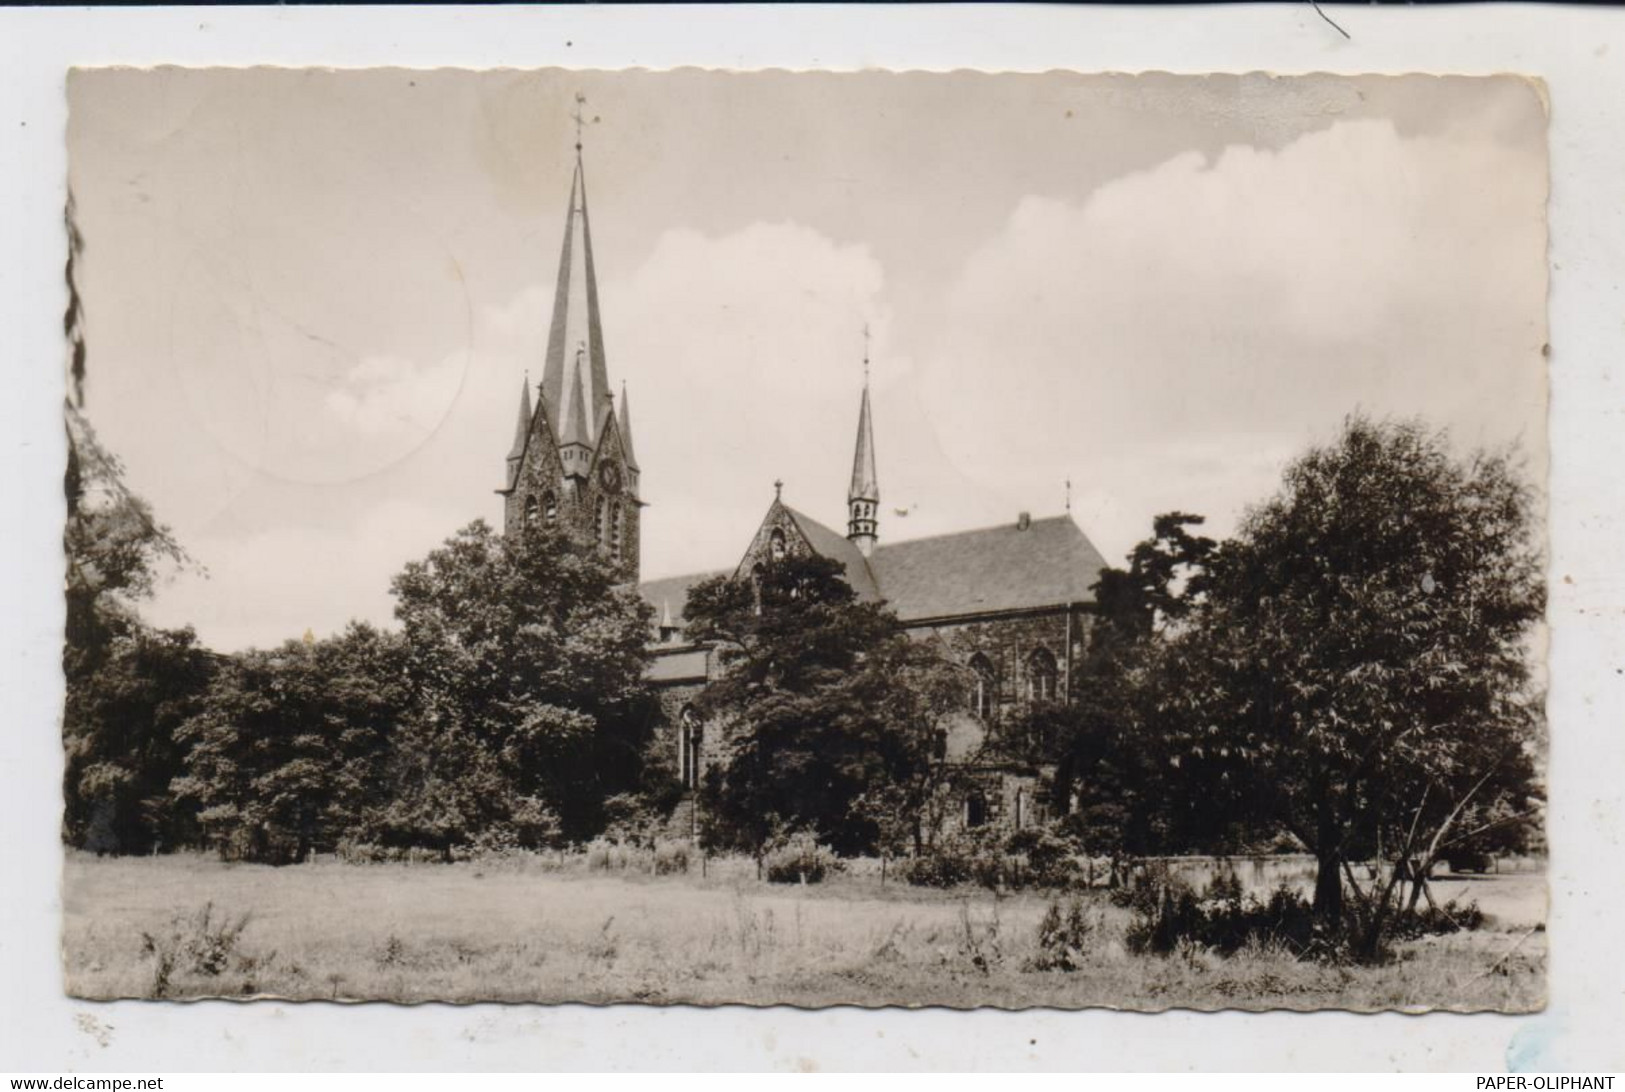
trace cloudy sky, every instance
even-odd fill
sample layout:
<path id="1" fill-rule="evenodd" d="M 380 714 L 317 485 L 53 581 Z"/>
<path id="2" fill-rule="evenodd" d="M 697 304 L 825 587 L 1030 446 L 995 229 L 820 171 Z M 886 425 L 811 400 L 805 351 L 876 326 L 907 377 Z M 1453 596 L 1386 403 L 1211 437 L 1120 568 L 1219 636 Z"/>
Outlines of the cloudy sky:
<path id="1" fill-rule="evenodd" d="M 586 95 L 585 156 L 611 382 L 628 384 L 645 496 L 644 576 L 733 565 L 782 477 L 787 501 L 840 528 L 869 325 L 884 542 L 1063 511 L 1069 477 L 1074 518 L 1110 559 L 1120 558 L 1161 510 L 1195 510 L 1223 534 L 1306 444 L 1328 438 L 1349 411 L 1426 416 L 1466 445 L 1520 443 L 1541 479 L 1545 440 L 1545 112 L 1537 91 L 1519 79 L 901 74 L 120 70 L 76 72 L 70 82 L 70 166 L 83 234 L 91 421 L 208 574 L 170 581 L 148 613 L 161 624 L 191 623 L 223 650 L 338 629 L 350 618 L 390 621 L 389 576 L 472 518 L 500 519 L 497 497 L 523 375 L 539 380 L 570 175 L 573 95 Z"/>

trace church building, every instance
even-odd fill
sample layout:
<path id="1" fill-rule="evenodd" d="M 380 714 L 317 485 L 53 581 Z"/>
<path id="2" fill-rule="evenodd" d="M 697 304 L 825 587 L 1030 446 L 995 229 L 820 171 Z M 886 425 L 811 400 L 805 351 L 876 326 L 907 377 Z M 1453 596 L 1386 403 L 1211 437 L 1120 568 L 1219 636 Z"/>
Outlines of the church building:
<path id="1" fill-rule="evenodd" d="M 896 542 L 883 541 L 875 433 L 866 370 L 847 492 L 847 525 L 844 535 L 785 503 L 779 489 L 739 555 L 713 570 L 640 582 L 639 590 L 655 611 L 650 678 L 661 694 L 672 761 L 686 786 L 696 787 L 710 765 L 725 761 L 726 740 L 697 719 L 689 703 L 716 668 L 710 649 L 686 639 L 684 612 L 689 587 L 720 572 L 742 577 L 784 556 L 814 553 L 839 562 L 859 599 L 885 601 L 910 633 L 947 635 L 965 654 L 976 680 L 963 714 L 949 727 L 946 760 L 961 765 L 967 787 L 958 809 L 962 825 L 1021 828 L 1066 802 L 1048 800 L 1048 771 L 985 754 L 981 745 L 989 726 L 1027 704 L 1071 700 L 1094 611 L 1092 587 L 1106 563 L 1068 514 L 1035 520 L 1024 512 L 1002 525 Z M 542 380 L 533 407 L 528 380 L 522 391 L 516 433 L 507 460 L 504 521 L 507 532 L 537 521 L 569 521 L 587 532 L 623 567 L 628 580 L 639 580 L 641 494 L 625 387 L 617 404 L 608 382 L 583 167 L 578 143 Z M 832 445 L 832 480 L 840 455 Z"/>

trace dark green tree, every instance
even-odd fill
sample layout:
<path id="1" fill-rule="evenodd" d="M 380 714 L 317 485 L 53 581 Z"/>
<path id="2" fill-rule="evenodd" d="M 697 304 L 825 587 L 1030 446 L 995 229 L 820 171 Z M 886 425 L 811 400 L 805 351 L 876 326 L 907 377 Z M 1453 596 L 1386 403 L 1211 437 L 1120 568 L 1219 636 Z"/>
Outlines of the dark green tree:
<path id="1" fill-rule="evenodd" d="M 299 861 L 312 851 L 330 851 L 345 839 L 361 836 L 368 812 L 387 803 L 389 791 L 385 763 L 389 745 L 410 707 L 405 650 L 401 637 L 354 622 L 342 635 L 323 641 L 290 641 L 272 651 L 249 651 L 229 658 L 217 673 L 201 710 L 177 734 L 188 747 L 184 773 L 172 786 L 175 797 L 194 806 L 206 840 L 225 857 L 279 863 Z"/>
<path id="2" fill-rule="evenodd" d="M 1319 863 L 1314 904 L 1325 928 L 1343 927 L 1345 886 L 1354 893 L 1360 947 L 1374 953 L 1390 921 L 1400 870 L 1363 885 L 1350 863 L 1382 846 L 1383 855 L 1409 859 L 1447 842 L 1473 808 L 1523 807 L 1538 794 L 1530 758 L 1541 747 L 1543 724 L 1531 682 L 1532 634 L 1543 614 L 1544 589 L 1535 499 L 1509 452 L 1452 457 L 1447 437 L 1412 422 L 1388 423 L 1353 417 L 1335 443 L 1313 449 L 1289 467 L 1279 494 L 1251 512 L 1211 565 L 1205 603 L 1177 642 L 1185 685 L 1171 695 L 1174 752 L 1190 764 L 1240 761 L 1248 774 L 1249 800 L 1312 849 Z"/>
<path id="3" fill-rule="evenodd" d="M 156 631 L 145 625 L 136 612 L 166 568 L 191 564 L 172 532 L 156 520 L 149 505 L 126 485 L 123 465 L 103 447 L 83 412 L 86 351 L 83 308 L 77 285 L 77 263 L 85 245 L 77 229 L 71 193 L 65 212 L 68 247 L 65 276 L 69 300 L 63 327 L 71 348 L 64 416 L 67 445 L 64 536 L 66 618 L 62 661 L 65 685 L 63 725 L 65 752 L 63 837 L 68 843 L 107 852 L 143 852 L 187 837 L 186 817 L 169 806 L 165 786 L 180 769 L 174 730 L 189 715 L 209 676 L 209 661 L 190 630 Z"/>
<path id="4" fill-rule="evenodd" d="M 100 852 L 143 853 L 194 843 L 197 832 L 191 808 L 177 805 L 169 792 L 170 780 L 182 771 L 185 745 L 178 733 L 182 725 L 200 710 L 217 658 L 199 646 L 192 629 L 166 630 L 147 627 L 132 617 L 123 617 L 99 654 L 96 669 L 74 679 L 67 696 L 65 831 L 69 843 Z"/>
<path id="5" fill-rule="evenodd" d="M 393 582 L 418 707 L 393 767 L 401 793 L 381 818 L 388 840 L 442 847 L 487 837 L 527 846 L 561 835 L 572 840 L 589 837 L 602 826 L 605 799 L 640 787 L 644 750 L 656 719 L 656 704 L 644 679 L 651 612 L 635 589 L 593 544 L 560 528 L 536 526 L 517 536 L 502 536 L 477 521 L 398 575 Z"/>
<path id="6" fill-rule="evenodd" d="M 917 822 L 935 789 L 943 715 L 963 706 L 966 678 L 935 642 L 910 640 L 884 604 L 857 600 L 839 563 L 819 556 L 790 556 L 765 568 L 754 581 L 718 577 L 692 588 L 685 613 L 694 639 L 713 645 L 720 671 L 695 702 L 704 717 L 723 725 L 728 737 L 728 761 L 708 785 L 706 811 L 719 838 L 758 853 L 780 827 L 811 829 L 840 853 L 871 851 L 883 833 L 896 842 L 898 823 Z M 883 800 L 869 791 L 877 786 L 891 787 Z"/>
<path id="7" fill-rule="evenodd" d="M 127 488 L 121 463 L 102 447 L 88 421 L 71 402 L 64 406 L 68 443 L 68 463 L 64 481 L 67 516 L 64 533 L 66 617 L 63 656 L 65 691 L 63 727 L 66 753 L 64 838 L 71 844 L 115 852 L 144 852 L 158 844 L 172 844 L 179 831 L 161 804 L 162 788 L 179 769 L 171 734 L 208 678 L 207 659 L 190 631 L 155 632 L 140 619 L 137 607 L 151 595 L 165 567 L 188 565 L 189 559 L 168 528 L 157 522 L 147 502 Z"/>
<path id="8" fill-rule="evenodd" d="M 1091 852 L 1116 857 L 1212 849 L 1229 825 L 1212 823 L 1214 798 L 1201 787 L 1185 784 L 1185 773 L 1161 745 L 1160 730 L 1167 711 L 1158 705 L 1162 694 L 1182 681 L 1170 675 L 1166 644 L 1205 594 L 1206 568 L 1217 545 L 1192 530 L 1205 522 L 1201 516 L 1175 511 L 1155 517 L 1151 535 L 1131 550 L 1124 568 L 1105 568 L 1094 587 L 1098 611 L 1073 697 L 1068 705 L 1032 710 L 1028 735 L 1054 741 L 1052 755 L 1057 767 L 1055 795 L 1076 801 L 1066 823 Z"/>

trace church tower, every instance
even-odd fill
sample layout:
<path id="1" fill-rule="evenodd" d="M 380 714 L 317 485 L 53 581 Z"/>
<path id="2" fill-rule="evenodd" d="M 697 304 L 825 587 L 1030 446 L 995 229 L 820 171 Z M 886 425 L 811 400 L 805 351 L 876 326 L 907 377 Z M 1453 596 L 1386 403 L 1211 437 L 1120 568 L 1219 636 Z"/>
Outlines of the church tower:
<path id="1" fill-rule="evenodd" d="M 865 373 L 852 473 L 848 496 L 849 521 L 847 537 L 856 544 L 865 557 L 870 557 L 877 541 L 877 519 L 879 498 L 870 403 L 867 349 L 864 363 Z"/>
<path id="2" fill-rule="evenodd" d="M 592 248 L 578 113 L 575 163 L 561 249 L 551 323 L 536 404 L 532 410 L 528 378 L 522 391 L 517 434 L 507 459 L 504 514 L 505 534 L 518 534 L 527 526 L 564 524 L 588 536 L 623 567 L 628 580 L 637 580 L 640 549 L 640 511 L 638 467 L 633 453 L 627 397 L 623 386 L 619 414 L 609 385 Z"/>

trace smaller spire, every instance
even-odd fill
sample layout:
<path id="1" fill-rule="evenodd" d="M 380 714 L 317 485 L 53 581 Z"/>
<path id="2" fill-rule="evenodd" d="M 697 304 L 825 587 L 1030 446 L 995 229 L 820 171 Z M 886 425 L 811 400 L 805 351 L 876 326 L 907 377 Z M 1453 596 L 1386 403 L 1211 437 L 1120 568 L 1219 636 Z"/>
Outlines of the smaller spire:
<path id="1" fill-rule="evenodd" d="M 586 409 L 583 392 L 582 358 L 585 354 L 585 346 L 581 345 L 577 350 L 570 401 L 566 410 L 560 441 L 561 445 L 578 444 L 585 446 L 590 446 Z"/>
<path id="2" fill-rule="evenodd" d="M 876 467 L 869 389 L 868 330 L 865 326 L 865 375 L 848 497 L 848 538 L 856 544 L 865 557 L 869 557 L 876 545 L 878 526 L 877 514 L 880 497 Z"/>
<path id="3" fill-rule="evenodd" d="M 669 598 L 663 598 L 662 603 L 662 609 L 658 627 L 664 630 L 670 630 L 676 628 L 674 625 L 669 603 Z"/>
<path id="4" fill-rule="evenodd" d="M 522 384 L 522 395 L 513 445 L 508 456 L 509 461 L 522 458 L 526 445 L 532 417 L 532 408 L 530 400 L 528 370 Z"/>
<path id="5" fill-rule="evenodd" d="M 866 381 L 863 391 L 860 408 L 860 417 L 855 446 L 854 459 L 848 501 L 864 500 L 878 503 L 879 493 L 876 469 L 869 389 Z"/>
<path id="6" fill-rule="evenodd" d="M 633 470 L 639 469 L 634 453 L 626 382 L 623 380 L 619 410 L 618 421 L 625 461 L 628 467 Z"/>

